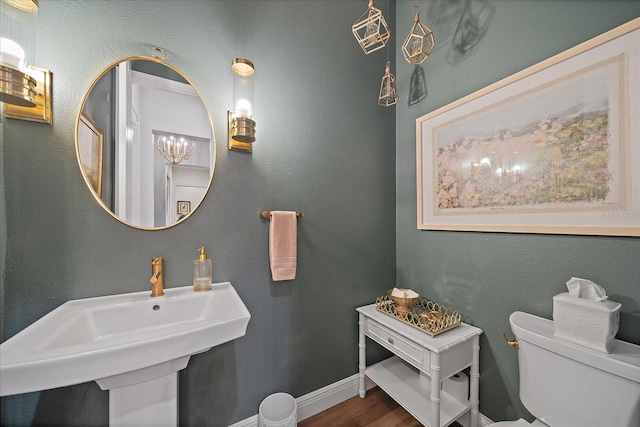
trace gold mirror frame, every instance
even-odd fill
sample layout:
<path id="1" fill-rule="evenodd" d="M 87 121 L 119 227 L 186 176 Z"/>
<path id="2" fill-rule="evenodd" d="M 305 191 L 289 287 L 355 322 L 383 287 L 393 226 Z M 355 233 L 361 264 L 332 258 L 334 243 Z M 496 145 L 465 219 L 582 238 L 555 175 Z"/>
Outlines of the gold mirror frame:
<path id="1" fill-rule="evenodd" d="M 78 165 L 87 186 L 94 198 L 103 209 L 118 221 L 133 228 L 144 230 L 161 230 L 169 228 L 183 222 L 192 215 L 195 210 L 201 205 L 210 188 L 213 178 L 216 160 L 216 138 L 210 112 L 202 96 L 191 80 L 179 69 L 160 58 L 149 56 L 130 56 L 114 61 L 100 71 L 86 90 L 76 118 L 75 129 L 75 146 Z M 177 206 L 178 210 L 189 204 L 189 211 L 178 220 L 162 226 L 148 226 L 137 224 L 119 216 L 112 208 L 108 206 L 102 198 L 102 159 L 97 163 L 101 172 L 93 173 L 88 173 L 83 164 L 80 145 L 80 134 L 90 135 L 92 142 L 101 147 L 108 142 L 104 140 L 104 134 L 92 119 L 83 113 L 90 95 L 100 80 L 114 68 L 130 61 L 150 61 L 168 68 L 182 78 L 193 90 L 198 97 L 206 114 L 211 132 L 210 147 L 209 176 L 207 186 L 203 189 L 202 196 L 194 203 L 179 201 Z M 154 154 L 160 155 L 154 147 Z M 113 189 L 114 195 L 115 199 L 115 189 Z M 165 199 L 166 204 L 170 202 Z M 114 133 L 118 133 L 117 128 Z"/>

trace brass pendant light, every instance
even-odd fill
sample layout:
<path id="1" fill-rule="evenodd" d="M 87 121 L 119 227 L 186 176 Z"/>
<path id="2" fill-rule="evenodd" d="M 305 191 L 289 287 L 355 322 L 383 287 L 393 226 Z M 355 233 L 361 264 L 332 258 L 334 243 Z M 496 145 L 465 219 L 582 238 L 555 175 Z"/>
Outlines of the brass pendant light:
<path id="1" fill-rule="evenodd" d="M 355 37 L 365 54 L 368 54 L 386 46 L 386 44 L 390 37 L 390 31 L 381 10 L 375 7 L 374 0 L 369 0 L 368 8 L 352 27 L 352 31 Z"/>
<path id="2" fill-rule="evenodd" d="M 382 79 L 381 84 L 378 102 L 379 105 L 386 106 L 390 106 L 396 104 L 398 100 L 398 93 L 396 84 L 396 80 L 395 76 L 391 72 L 390 63 L 391 62 L 387 61 L 386 66 L 385 73 Z"/>
<path id="3" fill-rule="evenodd" d="M 420 13 L 420 9 L 418 6 L 414 6 L 413 10 L 415 15 L 415 21 L 405 41 L 402 46 L 402 53 L 409 64 L 414 65 L 422 64 L 430 54 L 435 45 L 433 33 L 428 27 L 421 22 L 419 17 Z"/>

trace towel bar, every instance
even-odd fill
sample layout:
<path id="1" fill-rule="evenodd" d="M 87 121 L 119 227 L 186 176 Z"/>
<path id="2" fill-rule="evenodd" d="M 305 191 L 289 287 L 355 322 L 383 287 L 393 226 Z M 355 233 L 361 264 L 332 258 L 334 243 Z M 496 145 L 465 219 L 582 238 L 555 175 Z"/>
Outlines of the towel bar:
<path id="1" fill-rule="evenodd" d="M 260 216 L 265 219 L 270 219 L 271 215 L 271 212 L 269 211 L 262 211 L 261 213 L 260 211 Z M 302 212 L 296 212 L 296 217 L 299 219 L 304 217 L 304 213 Z"/>

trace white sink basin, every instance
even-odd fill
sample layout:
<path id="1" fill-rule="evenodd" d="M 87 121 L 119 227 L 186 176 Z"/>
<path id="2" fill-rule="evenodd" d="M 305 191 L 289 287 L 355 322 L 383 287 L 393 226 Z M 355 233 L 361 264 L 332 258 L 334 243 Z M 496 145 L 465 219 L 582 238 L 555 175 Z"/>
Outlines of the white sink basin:
<path id="1" fill-rule="evenodd" d="M 230 283 L 213 284 L 213 290 L 206 292 L 194 292 L 192 286 L 165 289 L 165 296 L 152 298 L 149 291 L 75 300 L 69 301 L 46 315 L 16 335 L 0 345 L 0 396 L 24 393 L 71 385 L 95 380 L 105 390 L 151 380 L 186 367 L 190 356 L 245 335 L 250 316 L 246 307 Z"/>

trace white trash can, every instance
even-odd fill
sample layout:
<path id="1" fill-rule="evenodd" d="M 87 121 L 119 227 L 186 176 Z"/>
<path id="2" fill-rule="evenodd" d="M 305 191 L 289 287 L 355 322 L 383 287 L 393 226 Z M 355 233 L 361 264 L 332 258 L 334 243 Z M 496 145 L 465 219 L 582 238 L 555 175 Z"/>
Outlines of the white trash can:
<path id="1" fill-rule="evenodd" d="M 292 427 L 297 425 L 297 405 L 295 399 L 290 395 L 286 393 L 274 393 L 263 400 L 259 407 L 259 427 Z"/>

